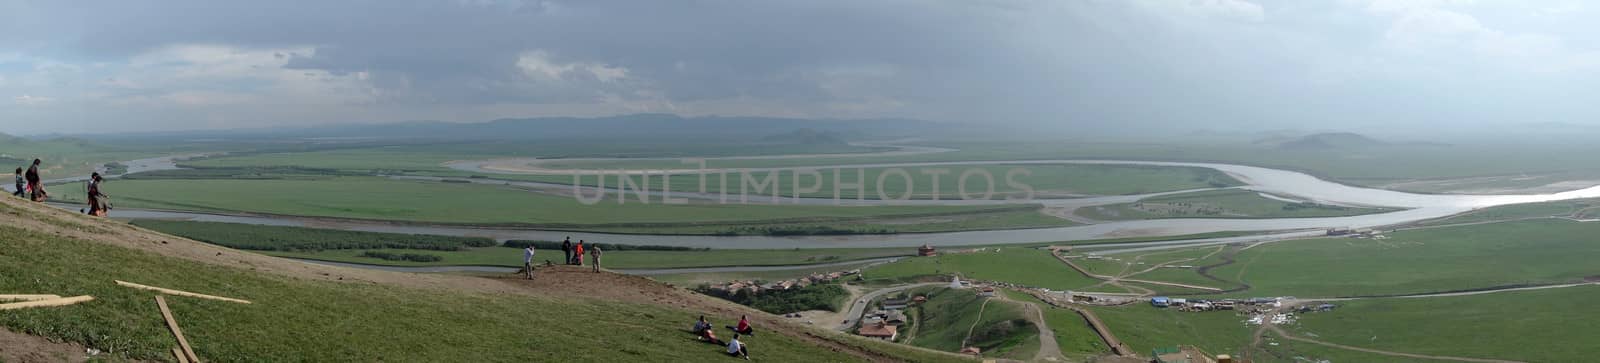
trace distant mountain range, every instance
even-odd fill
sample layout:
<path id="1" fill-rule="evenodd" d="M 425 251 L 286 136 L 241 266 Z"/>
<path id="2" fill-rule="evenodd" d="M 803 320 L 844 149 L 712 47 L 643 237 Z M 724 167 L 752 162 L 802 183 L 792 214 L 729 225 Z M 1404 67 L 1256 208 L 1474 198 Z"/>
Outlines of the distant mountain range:
<path id="1" fill-rule="evenodd" d="M 1274 136 L 1256 140 L 1253 144 L 1271 147 L 1280 150 L 1326 150 L 1359 149 L 1376 147 L 1399 146 L 1448 146 L 1444 144 L 1423 142 L 1388 142 L 1352 132 L 1326 132 L 1295 137 L 1291 136 Z"/>
<path id="2" fill-rule="evenodd" d="M 944 124 L 927 121 L 904 119 L 813 119 L 758 117 L 685 117 L 669 114 L 634 114 L 630 115 L 591 118 L 553 117 L 496 120 L 478 123 L 461 123 L 425 121 L 316 127 L 202 131 L 158 132 L 134 134 L 84 136 L 99 139 L 130 138 L 159 138 L 214 139 L 255 138 L 354 139 L 548 140 L 554 139 L 703 140 L 722 140 L 733 139 L 753 141 L 769 137 L 790 138 L 813 138 L 812 143 L 849 135 L 853 137 L 864 134 L 882 137 L 920 135 L 947 128 Z M 813 130 L 810 135 L 795 134 L 797 129 Z"/>

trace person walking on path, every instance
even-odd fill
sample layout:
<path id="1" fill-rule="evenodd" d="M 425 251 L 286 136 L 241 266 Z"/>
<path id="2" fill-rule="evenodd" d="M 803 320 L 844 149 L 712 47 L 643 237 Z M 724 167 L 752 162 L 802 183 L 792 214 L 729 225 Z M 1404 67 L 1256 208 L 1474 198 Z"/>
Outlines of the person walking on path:
<path id="1" fill-rule="evenodd" d="M 533 279 L 534 271 L 534 266 L 533 262 L 535 254 L 535 247 L 530 243 L 524 250 L 524 271 L 526 279 Z"/>
<path id="2" fill-rule="evenodd" d="M 25 174 L 25 178 L 28 184 L 28 188 L 31 194 L 30 197 L 35 201 L 42 201 L 47 197 L 47 193 L 44 191 L 38 170 L 38 168 L 41 163 L 41 159 L 34 159 L 31 165 L 27 170 Z"/>
<path id="3" fill-rule="evenodd" d="M 25 190 L 24 190 L 26 181 L 23 175 L 23 169 L 19 167 L 15 169 L 15 188 L 12 196 L 21 197 L 25 197 Z"/>
<path id="4" fill-rule="evenodd" d="M 89 208 L 87 214 L 94 216 L 99 216 L 104 217 L 107 213 L 107 209 L 105 203 L 106 196 L 101 192 L 100 185 L 103 180 L 101 175 L 96 172 L 91 175 L 86 187 L 86 195 L 88 200 Z"/>
<path id="5" fill-rule="evenodd" d="M 599 244 L 596 244 L 590 247 L 590 253 L 592 260 L 593 272 L 599 273 L 601 269 L 601 260 L 602 250 Z"/>
<path id="6" fill-rule="evenodd" d="M 565 258 L 564 263 L 569 265 L 572 264 L 572 250 L 573 246 L 570 240 L 570 236 L 567 236 L 562 245 L 562 249 Z"/>
<path id="7" fill-rule="evenodd" d="M 580 240 L 575 246 L 573 264 L 579 266 L 583 266 L 583 257 L 585 249 L 584 246 L 584 241 Z"/>

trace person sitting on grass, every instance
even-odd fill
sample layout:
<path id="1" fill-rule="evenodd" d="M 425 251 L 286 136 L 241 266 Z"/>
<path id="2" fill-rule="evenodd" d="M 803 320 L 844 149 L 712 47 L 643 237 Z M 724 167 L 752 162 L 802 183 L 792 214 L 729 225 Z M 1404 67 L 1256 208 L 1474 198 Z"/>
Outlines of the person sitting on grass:
<path id="1" fill-rule="evenodd" d="M 712 344 L 720 345 L 725 344 L 715 336 L 714 330 L 709 322 L 704 322 L 703 317 L 701 322 L 697 323 L 697 329 L 702 322 L 705 327 L 694 332 L 698 340 L 708 342 Z"/>
<path id="2" fill-rule="evenodd" d="M 747 346 L 739 340 L 739 335 L 735 334 L 731 340 L 727 343 L 728 351 L 727 349 L 728 354 L 734 357 L 741 357 L 747 360 L 751 360 L 748 351 Z"/>
<path id="3" fill-rule="evenodd" d="M 709 330 L 712 329 L 712 325 L 706 320 L 705 316 L 702 315 L 694 324 L 690 331 L 697 336 L 701 336 L 705 330 Z"/>
<path id="4" fill-rule="evenodd" d="M 746 316 L 742 314 L 740 319 L 736 326 L 724 326 L 738 334 L 742 334 L 750 336 L 753 336 L 753 330 Z"/>

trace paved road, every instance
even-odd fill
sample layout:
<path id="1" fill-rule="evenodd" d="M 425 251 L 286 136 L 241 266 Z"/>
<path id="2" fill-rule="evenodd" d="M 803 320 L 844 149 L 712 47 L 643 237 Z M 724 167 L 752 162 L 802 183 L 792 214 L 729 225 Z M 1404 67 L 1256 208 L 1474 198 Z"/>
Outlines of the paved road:
<path id="1" fill-rule="evenodd" d="M 865 310 L 871 301 L 887 294 L 898 292 L 920 287 L 947 285 L 949 283 L 921 283 L 919 284 L 903 285 L 876 290 L 858 297 L 856 301 L 852 302 L 850 307 L 845 315 L 846 319 L 835 328 L 835 330 L 842 331 L 848 331 L 858 323 Z"/>

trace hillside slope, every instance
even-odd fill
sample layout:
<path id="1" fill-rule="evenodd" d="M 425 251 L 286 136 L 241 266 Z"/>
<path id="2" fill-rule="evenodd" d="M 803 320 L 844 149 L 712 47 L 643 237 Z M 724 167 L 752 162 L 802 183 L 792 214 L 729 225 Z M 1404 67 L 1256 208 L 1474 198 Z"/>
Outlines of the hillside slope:
<path id="1" fill-rule="evenodd" d="M 710 361 L 731 358 L 721 355 L 722 347 L 697 342 L 685 331 L 696 315 L 704 314 L 720 325 L 730 324 L 741 314 L 750 314 L 760 332 L 746 341 L 757 361 L 961 361 L 961 357 L 856 338 L 798 325 L 739 306 L 633 276 L 586 272 L 566 267 L 543 270 L 532 282 L 510 276 L 481 277 L 383 272 L 307 264 L 223 248 L 145 230 L 118 222 L 91 218 L 12 198 L 0 199 L 0 294 L 95 295 L 95 301 L 66 307 L 38 308 L 0 312 L 0 361 L 71 360 L 87 346 L 117 357 L 141 360 L 170 360 L 169 349 L 177 345 L 164 325 L 150 293 L 116 286 L 113 279 L 251 300 L 256 304 L 246 305 L 170 296 L 172 310 L 198 355 L 208 361 Z"/>

